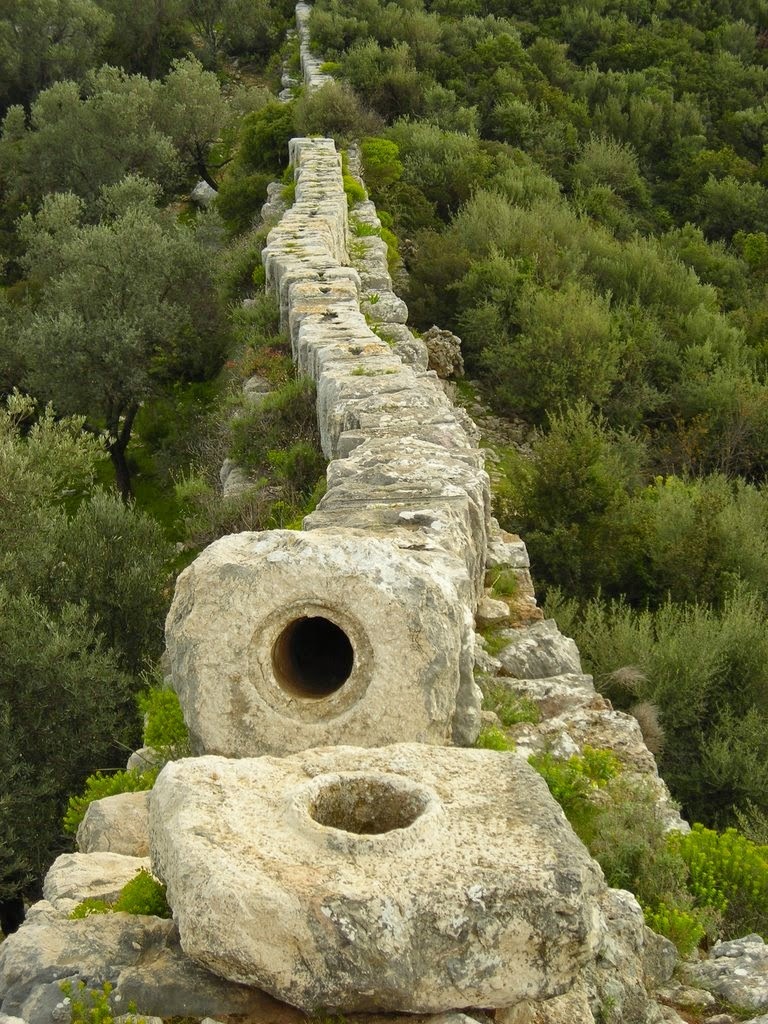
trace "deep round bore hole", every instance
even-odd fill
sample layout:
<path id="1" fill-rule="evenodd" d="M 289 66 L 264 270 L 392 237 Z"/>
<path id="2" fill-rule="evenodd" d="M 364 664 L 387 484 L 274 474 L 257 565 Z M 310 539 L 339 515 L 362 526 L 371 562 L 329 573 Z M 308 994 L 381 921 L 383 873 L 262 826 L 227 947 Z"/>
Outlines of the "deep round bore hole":
<path id="1" fill-rule="evenodd" d="M 418 790 L 410 790 L 378 779 L 364 778 L 334 780 L 324 787 L 316 796 L 309 809 L 310 816 L 321 825 L 357 834 L 379 834 L 408 827 L 414 823 L 426 809 L 428 798 L 426 794 Z"/>
<path id="2" fill-rule="evenodd" d="M 272 658 L 275 674 L 280 685 L 287 691 L 306 698 L 320 698 L 334 692 L 342 687 L 351 674 L 354 662 L 354 652 L 347 634 L 336 624 L 323 616 L 303 616 L 290 623 L 282 630 L 273 647 Z"/>

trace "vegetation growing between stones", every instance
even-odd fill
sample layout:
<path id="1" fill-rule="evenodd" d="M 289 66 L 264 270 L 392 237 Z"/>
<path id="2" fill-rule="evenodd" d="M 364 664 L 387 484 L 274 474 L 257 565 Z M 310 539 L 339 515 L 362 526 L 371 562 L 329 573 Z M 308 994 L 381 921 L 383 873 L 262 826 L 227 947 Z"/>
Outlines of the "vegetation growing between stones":
<path id="1" fill-rule="evenodd" d="M 118 912 L 167 918 L 172 916 L 166 898 L 166 887 L 151 875 L 147 870 L 142 868 L 137 872 L 136 876 L 124 885 L 116 899 L 112 903 L 99 899 L 89 898 L 81 902 L 69 915 L 71 919 L 80 919 L 97 914 Z"/>

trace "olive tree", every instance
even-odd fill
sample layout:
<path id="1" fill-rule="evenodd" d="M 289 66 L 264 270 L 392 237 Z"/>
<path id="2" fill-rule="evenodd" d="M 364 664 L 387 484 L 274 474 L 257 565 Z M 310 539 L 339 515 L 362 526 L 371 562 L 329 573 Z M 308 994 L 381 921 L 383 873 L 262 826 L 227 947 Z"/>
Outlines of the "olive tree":
<path id="1" fill-rule="evenodd" d="M 19 352 L 26 361 L 24 384 L 31 393 L 53 403 L 61 413 L 84 415 L 87 428 L 95 433 L 105 432 L 119 490 L 126 499 L 132 491 L 126 452 L 140 404 L 180 381 L 205 378 L 217 369 L 221 358 L 223 333 L 211 275 L 210 255 L 190 229 L 181 226 L 154 205 L 159 189 L 141 178 L 130 177 L 102 191 L 99 223 L 83 223 L 83 202 L 70 193 L 47 196 L 38 214 L 25 216 L 19 229 L 27 250 L 23 261 L 31 284 L 40 296 L 18 333 Z"/>

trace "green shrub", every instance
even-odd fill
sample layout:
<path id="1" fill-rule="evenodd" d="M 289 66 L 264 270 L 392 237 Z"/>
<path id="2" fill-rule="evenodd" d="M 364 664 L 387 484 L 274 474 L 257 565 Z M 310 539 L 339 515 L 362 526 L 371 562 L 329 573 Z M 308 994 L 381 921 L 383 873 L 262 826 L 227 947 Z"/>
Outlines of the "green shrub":
<path id="1" fill-rule="evenodd" d="M 534 724 L 540 721 L 540 713 L 536 705 L 528 698 L 519 696 L 506 686 L 500 683 L 496 683 L 487 687 L 484 692 L 483 707 L 495 713 L 504 727 L 508 728 L 516 724 L 525 722 Z"/>
<path id="2" fill-rule="evenodd" d="M 681 956 L 688 957 L 699 945 L 707 932 L 699 917 L 695 912 L 682 909 L 660 902 L 654 910 L 644 909 L 645 923 L 654 931 L 671 940 L 677 948 Z"/>
<path id="3" fill-rule="evenodd" d="M 361 156 L 363 165 L 363 175 L 367 185 L 376 198 L 381 190 L 398 181 L 402 176 L 404 168 L 399 158 L 399 148 L 395 142 L 382 137 L 370 137 L 363 140 L 360 145 Z"/>
<path id="4" fill-rule="evenodd" d="M 725 938 L 734 938 L 749 932 L 756 932 L 768 939 L 768 847 L 760 847 L 733 829 L 718 833 L 696 823 L 688 836 L 676 833 L 670 837 L 670 842 L 686 863 L 690 873 L 689 888 L 697 904 L 714 908 L 723 914 L 723 934 Z"/>
<path id="5" fill-rule="evenodd" d="M 495 726 L 489 726 L 482 729 L 475 742 L 475 748 L 499 751 L 511 751 L 515 749 L 515 742 L 505 734 L 502 730 Z"/>
<path id="6" fill-rule="evenodd" d="M 98 771 L 87 778 L 84 793 L 80 796 L 70 796 L 63 822 L 64 831 L 75 835 L 90 803 L 96 800 L 122 793 L 143 791 L 151 789 L 159 771 L 159 766 L 143 771 L 137 769 L 121 770 L 109 775 Z"/>
<path id="7" fill-rule="evenodd" d="M 543 776 L 553 796 L 561 806 L 575 830 L 583 838 L 588 834 L 597 809 L 593 799 L 595 791 L 603 787 L 621 771 L 621 765 L 612 751 L 585 746 L 581 755 L 573 755 L 567 759 L 558 759 L 549 752 L 531 755 L 528 760 L 532 767 Z"/>
<path id="8" fill-rule="evenodd" d="M 232 435 L 232 456 L 237 462 L 253 471 L 267 473 L 271 467 L 270 454 L 279 462 L 279 458 L 273 454 L 284 450 L 289 444 L 301 441 L 316 442 L 317 434 L 315 407 L 315 390 L 313 382 L 306 378 L 289 381 L 266 397 L 258 406 L 247 411 L 233 423 Z"/>
<path id="9" fill-rule="evenodd" d="M 170 918 L 171 912 L 166 899 L 166 886 L 156 879 L 145 869 L 141 869 L 122 889 L 112 908 L 114 912 Z"/>
<path id="10" fill-rule="evenodd" d="M 488 582 L 495 595 L 503 597 L 513 597 L 517 594 L 519 586 L 518 576 L 516 570 L 498 567 L 489 571 L 488 576 Z"/>
<path id="11" fill-rule="evenodd" d="M 271 180 L 271 174 L 261 172 L 238 178 L 230 178 L 221 184 L 216 201 L 216 208 L 231 233 L 240 234 L 253 226 L 254 221 L 267 197 L 267 186 Z"/>
<path id="12" fill-rule="evenodd" d="M 379 118 L 364 106 L 359 97 L 347 84 L 333 81 L 325 84 L 319 89 L 303 93 L 296 104 L 295 117 L 296 132 L 303 135 L 319 135 L 332 138 L 340 145 L 345 145 L 376 129 L 380 124 Z"/>
<path id="13" fill-rule="evenodd" d="M 113 988 L 112 983 L 105 981 L 100 989 L 88 989 L 84 981 L 78 981 L 75 986 L 68 980 L 59 983 L 60 988 L 65 997 L 69 1000 L 70 1017 L 71 1024 L 114 1024 L 113 1011 L 110 1002 L 110 998 Z M 126 1024 L 145 1024 L 145 1017 L 135 1017 L 135 1006 L 132 1002 L 127 1008 L 129 1013 Z"/>
<path id="14" fill-rule="evenodd" d="M 101 899 L 92 897 L 88 897 L 79 903 L 70 913 L 69 918 L 74 920 L 83 919 L 92 915 L 109 913 L 112 909 L 112 905 Z"/>
<path id="15" fill-rule="evenodd" d="M 114 902 L 110 903 L 100 899 L 88 898 L 79 903 L 69 915 L 69 919 L 82 919 L 95 914 L 114 913 L 120 912 L 136 915 L 171 918 L 171 911 L 166 899 L 166 886 L 151 875 L 147 870 L 142 868 L 135 876 L 124 885 Z"/>
<path id="16" fill-rule="evenodd" d="M 242 122 L 240 140 L 239 158 L 244 167 L 252 171 L 264 171 L 276 174 L 280 173 L 288 159 L 288 142 L 294 134 L 294 102 L 282 103 L 275 100 L 259 110 L 247 115 Z"/>
<path id="17" fill-rule="evenodd" d="M 352 208 L 356 203 L 365 201 L 366 197 L 366 193 L 364 187 L 353 177 L 346 173 L 343 176 L 343 185 L 349 207 Z"/>
<path id="18" fill-rule="evenodd" d="M 143 742 L 145 746 L 151 747 L 161 753 L 166 760 L 186 756 L 190 753 L 188 731 L 184 720 L 178 696 L 172 689 L 165 687 L 153 687 L 138 696 L 139 708 L 145 719 L 143 734 Z"/>

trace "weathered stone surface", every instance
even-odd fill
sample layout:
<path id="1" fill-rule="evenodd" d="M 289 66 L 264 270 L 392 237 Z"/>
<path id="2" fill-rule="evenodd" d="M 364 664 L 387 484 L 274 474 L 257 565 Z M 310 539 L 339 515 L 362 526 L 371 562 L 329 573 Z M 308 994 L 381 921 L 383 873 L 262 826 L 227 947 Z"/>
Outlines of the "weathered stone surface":
<path id="1" fill-rule="evenodd" d="M 206 182 L 201 179 L 195 186 L 190 194 L 190 199 L 192 203 L 205 209 L 209 207 L 216 198 L 218 194 L 216 190 Z"/>
<path id="2" fill-rule="evenodd" d="M 487 551 L 487 564 L 489 568 L 502 567 L 529 568 L 530 564 L 526 546 L 520 537 L 500 529 L 497 522 L 493 520 L 488 540 Z"/>
<path id="3" fill-rule="evenodd" d="M 527 698 L 535 704 L 544 718 L 552 718 L 585 707 L 609 710 L 610 706 L 595 690 L 591 676 L 578 673 L 570 673 L 542 679 L 523 679 L 504 677 L 496 677 L 494 681 L 499 686 L 518 696 Z"/>
<path id="4" fill-rule="evenodd" d="M 434 370 L 440 378 L 446 379 L 452 376 L 463 376 L 464 366 L 461 350 L 461 340 L 449 331 L 434 325 L 421 336 L 427 348 L 429 369 Z"/>
<path id="5" fill-rule="evenodd" d="M 91 802 L 78 829 L 76 839 L 79 851 L 88 854 L 100 851 L 121 854 L 133 857 L 145 857 L 149 855 L 148 832 L 148 792 L 118 794 Z"/>
<path id="6" fill-rule="evenodd" d="M 458 704 L 479 700 L 472 683 L 472 625 L 469 609 L 456 587 L 463 579 L 454 560 L 434 554 L 427 565 L 420 552 L 412 553 L 350 529 L 342 533 L 278 531 L 232 535 L 215 542 L 179 577 L 166 628 L 173 684 L 179 695 L 195 753 L 219 753 L 232 757 L 288 752 L 345 741 L 370 747 L 402 739 L 440 745 L 452 739 Z"/>
<path id="7" fill-rule="evenodd" d="M 160 763 L 163 759 L 159 752 L 152 747 L 144 746 L 132 752 L 127 761 L 126 768 L 130 770 L 135 769 L 142 772 L 147 770 Z"/>
<path id="8" fill-rule="evenodd" d="M 528 1001 L 515 1007 L 498 1011 L 496 1015 L 496 1024 L 596 1024 L 584 983 L 580 981 L 568 993 L 548 1000 L 537 1002 Z"/>
<path id="9" fill-rule="evenodd" d="M 360 306 L 362 312 L 368 315 L 375 323 L 395 323 L 406 324 L 408 317 L 408 310 L 405 302 L 390 290 L 383 290 L 379 292 L 368 293 L 362 300 Z"/>
<path id="10" fill-rule="evenodd" d="M 56 915 L 42 907 L 20 930 L 0 944 L 0 1009 L 8 1014 L 21 1016 L 28 1024 L 68 1024 L 70 1018 L 59 983 L 66 980 L 83 980 L 88 988 L 100 988 L 106 980 L 113 984 L 112 1005 L 118 1010 L 135 1001 L 139 1013 L 161 1017 L 241 1014 L 273 1024 L 300 1024 L 305 1019 L 292 1008 L 282 1005 L 260 991 L 228 982 L 193 963 L 181 950 L 174 922 L 153 917 L 122 914 L 97 915 L 74 921 Z"/>
<path id="11" fill-rule="evenodd" d="M 151 840 L 153 867 L 166 883 L 184 948 L 197 961 L 229 978 L 258 986 L 297 1006 L 350 1010 L 440 1011 L 463 1005 L 505 1006 L 527 998 L 544 998 L 565 992 L 603 939 L 597 900 L 604 887 L 601 874 L 574 835 L 540 777 L 515 755 L 402 744 L 368 751 L 345 747 L 307 751 L 286 759 L 227 760 L 206 757 L 171 763 L 162 771 L 151 797 Z"/>
<path id="12" fill-rule="evenodd" d="M 114 852 L 64 853 L 56 859 L 46 875 L 43 887 L 44 899 L 56 909 L 67 914 L 78 903 L 87 898 L 96 898 L 111 901 L 116 899 L 124 885 L 134 877 L 139 870 L 149 868 L 149 860 L 145 857 L 128 856 Z"/>
<path id="13" fill-rule="evenodd" d="M 623 890 L 607 889 L 602 897 L 602 907 L 606 928 L 603 941 L 596 958 L 585 965 L 582 977 L 593 1006 L 611 1006 L 614 1019 L 625 1024 L 655 1024 L 662 1020 L 661 1011 L 649 992 L 657 985 L 668 981 L 674 968 L 676 953 L 673 944 L 645 927 L 642 910 L 632 894 Z"/>
<path id="14" fill-rule="evenodd" d="M 507 631 L 501 634 L 509 642 L 496 656 L 502 665 L 504 673 L 515 678 L 524 678 L 537 679 L 569 673 L 582 673 L 579 653 L 574 641 L 560 633 L 554 620 L 549 619 L 537 623 L 525 629 Z"/>
<path id="15" fill-rule="evenodd" d="M 377 327 L 377 334 L 390 344 L 394 353 L 406 364 L 410 365 L 419 370 L 426 371 L 428 367 L 428 355 L 426 346 L 422 339 L 416 336 L 403 324 L 382 324 Z"/>
<path id="16" fill-rule="evenodd" d="M 504 623 L 508 623 L 510 618 L 510 610 L 508 605 L 504 601 L 498 600 L 486 594 L 481 599 L 478 604 L 476 611 L 476 619 L 479 626 L 496 626 Z"/>
<path id="17" fill-rule="evenodd" d="M 709 959 L 700 963 L 686 966 L 686 975 L 695 984 L 702 986 L 723 999 L 735 1005 L 760 1011 L 768 1009 L 768 947 L 760 935 L 751 934 L 739 939 L 717 943 L 711 950 Z"/>
<path id="18" fill-rule="evenodd" d="M 701 988 L 694 988 L 677 983 L 673 983 L 658 989 L 656 993 L 658 1000 L 668 1005 L 704 1009 L 714 1006 L 716 1001 L 710 992 Z"/>

